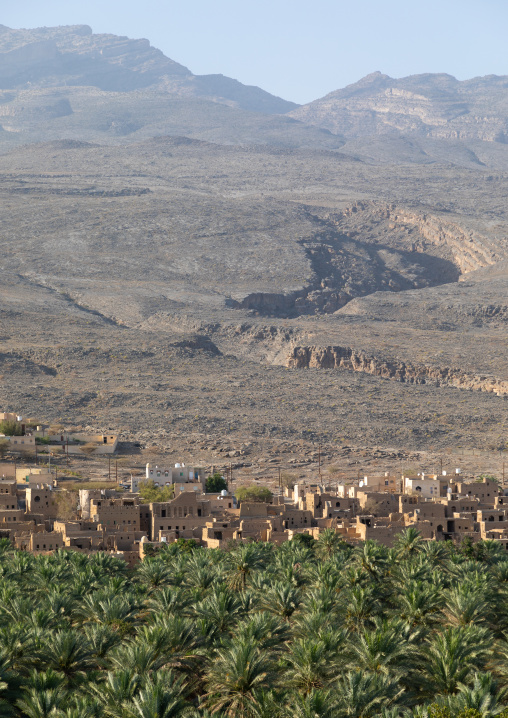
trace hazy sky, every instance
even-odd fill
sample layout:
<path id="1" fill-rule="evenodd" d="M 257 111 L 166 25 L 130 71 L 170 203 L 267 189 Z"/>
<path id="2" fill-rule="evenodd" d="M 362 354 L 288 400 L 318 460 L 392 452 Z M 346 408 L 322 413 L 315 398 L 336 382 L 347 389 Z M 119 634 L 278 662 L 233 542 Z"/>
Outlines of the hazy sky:
<path id="1" fill-rule="evenodd" d="M 426 72 L 446 72 L 462 79 L 489 74 L 508 74 L 508 59 L 506 35 L 508 24 L 508 2 L 504 0 L 428 0 L 422 3 L 399 0 L 263 0 L 81 0 L 18 0 L 0 10 L 0 23 L 12 27 L 30 27 L 88 23 L 94 31 L 146 38 L 169 57 L 187 66 L 196 74 L 221 73 L 294 101 L 304 103 L 351 83 L 371 72 L 379 70 L 394 77 Z"/>

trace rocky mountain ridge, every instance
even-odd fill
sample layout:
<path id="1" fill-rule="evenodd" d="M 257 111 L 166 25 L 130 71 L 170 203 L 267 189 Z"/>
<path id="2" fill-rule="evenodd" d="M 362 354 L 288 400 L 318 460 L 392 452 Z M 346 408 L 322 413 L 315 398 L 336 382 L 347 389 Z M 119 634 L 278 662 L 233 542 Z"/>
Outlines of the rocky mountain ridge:
<path id="1" fill-rule="evenodd" d="M 305 122 L 340 133 L 348 138 L 365 137 L 375 135 L 393 135 L 451 140 L 478 140 L 504 143 L 508 142 L 508 76 L 497 76 L 493 75 L 460 81 L 448 74 L 424 74 L 395 79 L 376 71 L 356 83 L 330 93 L 324 97 L 291 111 L 290 116 Z"/>
<path id="2" fill-rule="evenodd" d="M 298 106 L 294 103 L 282 100 L 256 87 L 248 87 L 233 79 L 220 75 L 194 75 L 189 69 L 165 56 L 161 51 L 151 46 L 148 39 L 136 39 L 108 34 L 95 34 L 88 25 L 14 30 L 0 25 L 0 89 L 9 90 L 60 87 L 92 87 L 109 92 L 130 92 L 154 86 L 161 92 L 176 97 L 205 97 L 247 110 L 269 114 L 284 113 Z"/>

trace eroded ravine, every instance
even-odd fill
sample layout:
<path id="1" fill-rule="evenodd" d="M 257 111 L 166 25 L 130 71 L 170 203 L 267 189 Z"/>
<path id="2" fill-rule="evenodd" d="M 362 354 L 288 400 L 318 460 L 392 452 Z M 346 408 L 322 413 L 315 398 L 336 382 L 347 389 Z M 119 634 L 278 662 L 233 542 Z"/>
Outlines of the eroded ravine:
<path id="1" fill-rule="evenodd" d="M 491 265 L 504 258 L 504 251 L 491 239 L 434 215 L 377 202 L 357 201 L 340 212 L 324 212 L 316 209 L 302 208 L 306 218 L 312 221 L 316 229 L 314 236 L 300 240 L 310 261 L 313 279 L 305 288 L 289 293 L 251 293 L 241 301 L 227 300 L 227 305 L 234 308 L 253 310 L 264 316 L 293 317 L 308 315 L 330 314 L 340 309 L 353 299 L 380 291 L 397 292 L 457 282 L 464 274 Z"/>

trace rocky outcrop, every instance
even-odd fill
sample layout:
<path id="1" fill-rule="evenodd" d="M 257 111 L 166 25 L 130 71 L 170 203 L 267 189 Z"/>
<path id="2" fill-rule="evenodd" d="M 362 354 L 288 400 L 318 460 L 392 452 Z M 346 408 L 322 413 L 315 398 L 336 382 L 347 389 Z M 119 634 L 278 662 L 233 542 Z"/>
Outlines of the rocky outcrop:
<path id="1" fill-rule="evenodd" d="M 457 368 L 441 367 L 414 364 L 396 360 L 381 359 L 367 354 L 361 350 L 354 349 L 350 347 L 332 346 L 323 347 L 315 346 L 296 346 L 289 353 L 286 360 L 286 367 L 299 369 L 306 368 L 333 369 L 339 368 L 368 374 L 409 384 L 431 384 L 435 386 L 447 386 L 463 389 L 493 393 L 502 396 L 508 395 L 508 381 L 485 375 L 479 375 L 469 374 Z"/>
<path id="2" fill-rule="evenodd" d="M 333 92 L 295 110 L 290 114 L 295 118 L 335 132 L 339 132 L 349 138 L 377 135 L 399 135 L 450 140 L 476 140 L 506 142 L 508 135 L 508 118 L 506 114 L 507 78 L 492 76 L 461 82 L 447 74 L 425 74 L 396 79 L 376 72 L 345 88 Z"/>
<path id="3" fill-rule="evenodd" d="M 420 213 L 391 204 L 382 205 L 378 203 L 365 201 L 357 201 L 340 213 L 327 215 L 340 228 L 349 217 L 363 213 L 369 221 L 375 220 L 379 222 L 388 221 L 390 229 L 405 228 L 409 230 L 416 230 L 419 236 L 414 236 L 408 240 L 408 250 L 419 252 L 426 252 L 431 247 L 446 247 L 451 250 L 454 262 L 462 274 L 492 265 L 503 258 L 499 248 L 489 239 L 471 230 L 465 229 L 454 223 L 444 220 L 439 216 L 428 213 Z"/>

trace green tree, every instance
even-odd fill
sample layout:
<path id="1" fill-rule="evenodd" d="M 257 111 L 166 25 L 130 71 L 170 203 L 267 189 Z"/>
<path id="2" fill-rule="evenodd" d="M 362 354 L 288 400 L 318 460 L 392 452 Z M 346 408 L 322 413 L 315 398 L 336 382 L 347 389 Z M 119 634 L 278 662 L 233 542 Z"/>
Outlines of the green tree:
<path id="1" fill-rule="evenodd" d="M 401 698 L 403 690 L 398 683 L 382 675 L 365 673 L 364 671 L 352 671 L 341 677 L 337 683 L 339 698 L 337 715 L 343 717 L 360 718 L 368 718 L 381 714 L 382 709 Z"/>
<path id="2" fill-rule="evenodd" d="M 487 630 L 476 626 L 466 626 L 450 627 L 432 636 L 428 641 L 427 645 L 422 649 L 423 659 L 421 666 L 421 674 L 424 689 L 430 697 L 437 693 L 446 694 L 451 694 L 455 692 L 459 683 L 464 683 L 482 664 L 487 655 L 492 644 L 492 638 Z"/>
<path id="3" fill-rule="evenodd" d="M 272 501 L 273 495 L 271 491 L 267 487 L 255 486 L 241 486 L 236 489 L 235 494 L 236 498 L 241 502 L 243 501 L 248 502 L 270 503 Z"/>
<path id="4" fill-rule="evenodd" d="M 132 705 L 126 704 L 120 715 L 124 718 L 180 718 L 186 706 L 184 680 L 177 676 L 171 671 L 161 671 L 149 678 L 142 690 L 132 699 Z"/>
<path id="5" fill-rule="evenodd" d="M 276 675 L 274 666 L 267 653 L 259 650 L 255 641 L 246 641 L 236 642 L 218 650 L 207 674 L 207 704 L 213 712 L 223 711 L 227 717 L 236 718 L 249 715 L 250 709 L 259 702 L 256 696 L 256 690 L 269 688 L 275 681 Z"/>
<path id="6" fill-rule="evenodd" d="M 154 480 L 149 480 L 139 484 L 139 493 L 142 500 L 145 503 L 166 502 L 172 500 L 174 496 L 174 485 L 160 487 L 156 486 Z"/>
<path id="7" fill-rule="evenodd" d="M 227 483 L 224 477 L 218 471 L 213 474 L 206 479 L 205 490 L 208 493 L 218 493 L 223 490 L 227 490 Z"/>
<path id="8" fill-rule="evenodd" d="M 299 606 L 300 600 L 300 593 L 298 589 L 291 585 L 280 582 L 276 582 L 268 590 L 264 592 L 261 601 L 261 606 L 267 611 L 279 616 L 287 621 Z"/>
<path id="9" fill-rule="evenodd" d="M 326 529 L 320 534 L 315 546 L 316 552 L 322 559 L 329 559 L 333 554 L 337 552 L 344 542 L 341 536 L 336 533 L 334 529 L 330 528 Z"/>
<path id="10" fill-rule="evenodd" d="M 4 438 L 0 438 L 0 458 L 4 458 L 4 457 L 7 452 L 9 448 L 9 442 L 8 440 Z"/>
<path id="11" fill-rule="evenodd" d="M 17 421 L 13 420 L 4 420 L 0 422 L 0 434 L 4 434 L 6 436 L 19 436 L 23 435 L 23 431 L 21 423 Z"/>
<path id="12" fill-rule="evenodd" d="M 253 571 L 263 566 L 265 557 L 263 549 L 259 544 L 253 543 L 249 544 L 243 544 L 227 555 L 225 563 L 227 580 L 230 587 L 234 589 L 245 589 L 248 578 Z"/>
<path id="13" fill-rule="evenodd" d="M 287 657 L 287 667 L 284 680 L 305 696 L 313 691 L 327 686 L 332 680 L 338 677 L 342 666 L 342 662 L 336 652 L 333 651 L 324 639 L 315 637 L 298 639 L 292 644 Z"/>

